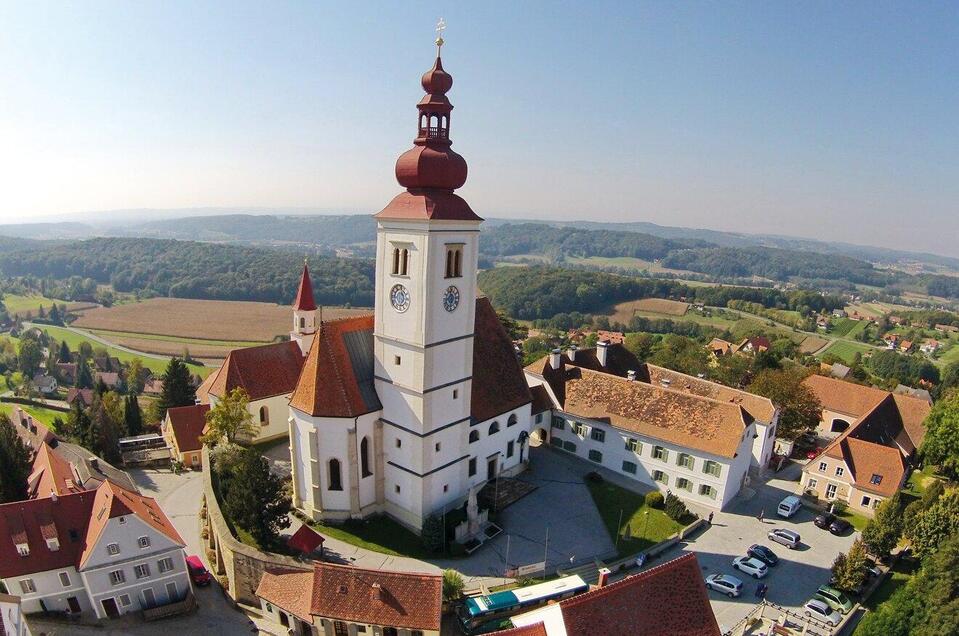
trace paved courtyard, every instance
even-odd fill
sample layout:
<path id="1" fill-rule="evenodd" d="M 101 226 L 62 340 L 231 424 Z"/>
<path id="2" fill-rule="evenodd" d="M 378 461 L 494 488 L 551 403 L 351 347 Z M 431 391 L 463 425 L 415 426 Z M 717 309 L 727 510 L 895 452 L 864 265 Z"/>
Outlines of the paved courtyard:
<path id="1" fill-rule="evenodd" d="M 812 509 L 804 508 L 788 520 L 778 517 L 775 512 L 779 502 L 786 496 L 795 492 L 800 466 L 793 464 L 764 485 L 757 487 L 755 495 L 747 501 L 737 500 L 724 512 L 715 514 L 713 526 L 683 546 L 681 552 L 692 551 L 697 555 L 704 576 L 715 573 L 731 574 L 744 581 L 744 592 L 740 598 L 732 599 L 713 591 L 709 592 L 716 617 L 722 627 L 731 629 L 758 601 L 754 594 L 757 586 L 755 579 L 732 568 L 732 558 L 743 555 L 750 544 L 757 543 L 770 547 L 781 560 L 762 581 L 768 586 L 767 601 L 798 610 L 811 596 L 819 586 L 828 582 L 832 563 L 837 555 L 848 550 L 858 533 L 838 537 L 814 526 L 813 521 L 816 514 Z M 795 551 L 767 540 L 766 533 L 773 528 L 786 528 L 801 534 L 802 546 Z M 680 552 L 670 550 L 664 558 L 679 556 Z M 761 511 L 765 515 L 764 523 L 757 519 Z"/>

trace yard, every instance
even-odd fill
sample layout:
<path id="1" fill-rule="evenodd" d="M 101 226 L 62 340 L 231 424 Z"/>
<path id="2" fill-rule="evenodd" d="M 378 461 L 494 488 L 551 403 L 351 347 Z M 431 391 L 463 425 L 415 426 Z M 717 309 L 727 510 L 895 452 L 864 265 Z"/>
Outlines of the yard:
<path id="1" fill-rule="evenodd" d="M 309 526 L 322 535 L 332 537 L 358 547 L 392 556 L 401 556 L 424 559 L 442 556 L 428 552 L 425 548 L 421 538 L 388 517 L 382 516 L 364 520 L 350 520 L 341 525 L 326 525 L 310 521 Z"/>
<path id="2" fill-rule="evenodd" d="M 824 351 L 822 355 L 830 354 L 835 355 L 847 364 L 851 364 L 854 360 L 856 352 L 864 354 L 873 350 L 873 348 L 867 345 L 853 342 L 837 340 Z"/>
<path id="3" fill-rule="evenodd" d="M 680 530 L 683 525 L 670 519 L 664 512 L 647 506 L 643 495 L 608 482 L 597 483 L 587 478 L 586 484 L 603 521 L 621 556 L 634 554 L 662 541 Z M 628 526 L 629 538 L 624 537 Z"/>
<path id="4" fill-rule="evenodd" d="M 11 415 L 17 407 L 21 408 L 36 420 L 52 428 L 53 421 L 56 417 L 60 417 L 61 419 L 65 420 L 68 414 L 50 409 L 41 407 L 21 405 L 14 403 L 2 402 L 0 405 L 0 413 Z"/>

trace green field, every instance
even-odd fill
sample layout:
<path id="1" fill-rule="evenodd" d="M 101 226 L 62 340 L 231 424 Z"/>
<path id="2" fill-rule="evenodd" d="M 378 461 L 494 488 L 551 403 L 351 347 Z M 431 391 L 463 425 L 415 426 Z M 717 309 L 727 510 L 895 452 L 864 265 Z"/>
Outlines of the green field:
<path id="1" fill-rule="evenodd" d="M 855 354 L 858 352 L 864 354 L 874 349 L 867 345 L 859 343 L 844 341 L 836 341 L 826 349 L 822 355 L 831 354 L 836 356 L 843 360 L 846 364 L 851 364 L 854 360 Z"/>
<path id="2" fill-rule="evenodd" d="M 621 556 L 634 554 L 648 548 L 678 532 L 683 526 L 669 518 L 663 511 L 646 506 L 643 495 L 607 482 L 595 483 L 587 479 L 586 484 L 612 540 L 616 543 L 619 536 L 617 548 Z M 629 530 L 629 539 L 623 536 L 627 526 Z"/>
<path id="3" fill-rule="evenodd" d="M 132 338 L 176 343 L 188 346 L 193 345 L 201 345 L 218 346 L 234 348 L 240 348 L 260 346 L 266 343 L 259 341 L 236 341 L 212 340 L 197 338 L 151 334 L 132 332 L 123 332 L 89 328 L 85 328 L 84 330 L 108 340 L 112 338 Z"/>
<path id="4" fill-rule="evenodd" d="M 828 333 L 835 336 L 845 336 L 862 321 L 855 321 L 848 318 L 833 318 L 831 321 L 831 327 Z"/>
<path id="5" fill-rule="evenodd" d="M 139 358 L 144 366 L 157 374 L 163 374 L 169 361 L 143 356 L 138 356 L 110 346 L 106 346 L 96 341 L 83 336 L 73 331 L 64 328 L 53 326 L 43 326 L 43 330 L 58 341 L 65 341 L 72 350 L 76 350 L 82 342 L 87 342 L 94 348 L 105 348 L 110 355 L 116 357 L 122 362 L 129 362 L 135 359 Z M 189 365 L 190 371 L 202 377 L 206 377 L 213 371 L 215 367 L 205 366 Z"/>
<path id="6" fill-rule="evenodd" d="M 665 268 L 652 261 L 631 257 L 604 257 L 600 256 L 580 257 L 567 256 L 565 260 L 570 264 L 600 267 L 617 267 L 638 272 L 645 270 L 652 274 L 659 273 L 668 273 L 680 277 L 678 281 L 691 286 L 715 286 L 719 284 L 694 280 L 683 279 L 682 276 L 694 273 L 688 271 Z"/>
<path id="7" fill-rule="evenodd" d="M 12 403 L 0 402 L 0 413 L 11 415 L 18 406 L 33 417 L 33 418 L 49 427 L 52 426 L 54 418 L 59 417 L 64 420 L 67 414 L 50 409 L 32 406 L 28 406 Z"/>
<path id="8" fill-rule="evenodd" d="M 954 363 L 959 363 L 959 344 L 953 344 L 952 346 L 945 350 L 945 352 L 937 358 L 936 362 L 941 365 L 944 366 Z"/>
<path id="9" fill-rule="evenodd" d="M 45 297 L 41 295 L 31 295 L 3 294 L 3 302 L 6 307 L 9 314 L 23 314 L 30 311 L 35 317 L 41 305 L 48 311 L 54 302 L 58 304 L 65 304 L 65 301 L 56 300 Z"/>

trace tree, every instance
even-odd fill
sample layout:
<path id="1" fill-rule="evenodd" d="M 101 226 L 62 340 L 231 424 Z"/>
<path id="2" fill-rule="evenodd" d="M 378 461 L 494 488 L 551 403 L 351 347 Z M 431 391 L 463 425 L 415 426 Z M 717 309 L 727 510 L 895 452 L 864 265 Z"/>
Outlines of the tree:
<path id="1" fill-rule="evenodd" d="M 20 341 L 18 353 L 18 364 L 19 368 L 27 377 L 31 378 L 39 371 L 41 362 L 43 357 L 42 349 L 39 343 L 31 338 L 25 338 Z"/>
<path id="2" fill-rule="evenodd" d="M 92 422 L 88 414 L 81 406 L 79 401 L 75 401 L 68 416 L 65 430 L 68 436 L 82 446 L 89 449 L 93 448 L 94 442 L 94 438 Z"/>
<path id="3" fill-rule="evenodd" d="M 636 356 L 641 361 L 645 360 L 651 356 L 653 348 L 658 340 L 658 338 L 652 334 L 643 332 L 634 332 L 626 335 L 624 342 L 625 348 Z"/>
<path id="4" fill-rule="evenodd" d="M 684 502 L 677 496 L 670 491 L 667 491 L 664 508 L 666 515 L 677 522 L 681 522 L 689 513 L 688 509 Z"/>
<path id="5" fill-rule="evenodd" d="M 465 586 L 464 580 L 461 574 L 455 570 L 451 569 L 446 569 L 443 573 L 443 581 L 442 596 L 444 601 L 449 602 L 457 600 L 462 597 Z"/>
<path id="6" fill-rule="evenodd" d="M 708 370 L 709 354 L 701 344 L 692 338 L 674 334 L 669 334 L 653 347 L 653 351 L 649 361 L 653 364 L 691 375 L 697 375 Z"/>
<path id="7" fill-rule="evenodd" d="M 725 355 L 717 358 L 717 366 L 709 372 L 710 379 L 731 387 L 740 388 L 745 385 L 750 375 L 752 363 L 748 357 L 740 355 Z"/>
<path id="8" fill-rule="evenodd" d="M 83 357 L 78 357 L 76 376 L 75 383 L 76 388 L 85 389 L 92 389 L 94 385 L 93 375 L 89 365 L 88 359 Z"/>
<path id="9" fill-rule="evenodd" d="M 142 361 L 138 358 L 134 358 L 126 366 L 124 374 L 129 392 L 138 396 L 144 390 L 144 369 Z"/>
<path id="10" fill-rule="evenodd" d="M 855 592 L 861 589 L 866 579 L 867 556 L 865 547 L 861 539 L 856 539 L 847 554 L 840 553 L 835 560 L 832 569 L 835 587 L 846 592 Z"/>
<path id="11" fill-rule="evenodd" d="M 124 412 L 124 419 L 128 436 L 134 436 L 142 434 L 143 430 L 143 421 L 142 412 L 138 401 L 136 395 L 129 395 L 125 397 Z"/>
<path id="12" fill-rule="evenodd" d="M 179 358 L 172 358 L 168 364 L 163 377 L 163 389 L 158 404 L 160 420 L 165 417 L 167 409 L 176 407 L 193 405 L 196 399 L 195 388 L 192 383 L 190 373 L 186 365 Z"/>
<path id="13" fill-rule="evenodd" d="M 28 479 L 32 471 L 30 450 L 21 440 L 8 416 L 0 413 L 0 464 L 3 468 L 0 472 L 0 503 L 6 503 L 24 500 L 28 494 Z"/>
<path id="14" fill-rule="evenodd" d="M 64 363 L 70 363 L 72 360 L 72 355 L 69 346 L 65 340 L 61 342 L 59 348 L 58 361 Z"/>
<path id="15" fill-rule="evenodd" d="M 926 461 L 938 465 L 941 472 L 954 480 L 959 479 L 959 390 L 953 390 L 933 405 L 931 410 L 925 421 L 926 433 L 921 449 Z"/>
<path id="16" fill-rule="evenodd" d="M 525 339 L 528 335 L 529 327 L 518 322 L 512 318 L 504 311 L 499 310 L 496 313 L 501 323 L 507 332 L 511 340 L 516 341 Z"/>
<path id="17" fill-rule="evenodd" d="M 890 553 L 896 546 L 903 531 L 902 503 L 900 494 L 897 492 L 894 496 L 884 501 L 876 508 L 874 516 L 868 523 L 862 533 L 862 540 L 872 553 L 878 556 L 883 556 Z"/>
<path id="18" fill-rule="evenodd" d="M 235 524 L 250 533 L 259 546 L 267 547 L 276 541 L 279 531 L 290 526 L 291 522 L 288 516 L 292 508 L 291 499 L 285 490 L 282 478 L 272 473 L 268 461 L 256 450 L 251 448 L 244 451 L 239 461 L 233 468 L 232 473 L 227 481 L 227 491 L 224 498 L 224 511 Z"/>
<path id="19" fill-rule="evenodd" d="M 433 553 L 437 553 L 443 550 L 445 541 L 445 530 L 442 518 L 434 514 L 425 518 L 422 529 L 421 538 L 426 549 Z"/>
<path id="20" fill-rule="evenodd" d="M 92 443 L 88 448 L 110 463 L 118 463 L 121 459 L 119 448 L 119 440 L 122 436 L 122 419 L 118 421 L 115 418 L 115 406 L 102 398 L 109 398 L 109 393 L 96 400 L 91 408 L 91 439 Z"/>
<path id="21" fill-rule="evenodd" d="M 780 411 L 777 436 L 785 439 L 794 440 L 807 430 L 815 428 L 820 421 L 822 408 L 821 404 L 816 396 L 802 383 L 806 375 L 802 368 L 786 368 L 784 369 L 771 369 L 760 372 L 749 386 L 750 392 L 769 398 Z"/>
<path id="22" fill-rule="evenodd" d="M 915 555 L 920 558 L 924 558 L 934 553 L 945 539 L 951 535 L 959 533 L 959 490 L 952 490 L 943 494 L 936 503 L 927 510 L 918 515 L 913 524 L 905 529 L 906 538 L 910 541 Z"/>
<path id="23" fill-rule="evenodd" d="M 245 441 L 255 437 L 259 430 L 259 424 L 255 422 L 249 410 L 249 397 L 244 389 L 237 387 L 230 391 L 209 410 L 205 416 L 208 426 L 207 432 L 201 439 L 202 443 L 214 446 L 222 440 L 232 444 L 241 441 Z"/>

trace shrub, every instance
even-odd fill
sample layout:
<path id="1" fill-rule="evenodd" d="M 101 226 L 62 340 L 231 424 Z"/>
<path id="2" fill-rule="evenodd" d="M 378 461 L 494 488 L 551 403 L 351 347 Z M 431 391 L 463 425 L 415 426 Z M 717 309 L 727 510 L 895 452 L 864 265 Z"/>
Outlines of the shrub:
<path id="1" fill-rule="evenodd" d="M 460 573 L 452 569 L 448 569 L 443 571 L 443 585 L 442 590 L 443 600 L 448 602 L 459 599 L 462 596 L 465 585 L 464 579 Z"/>
<path id="2" fill-rule="evenodd" d="M 665 499 L 662 493 L 655 491 L 651 491 L 645 495 L 645 503 L 649 508 L 663 509 Z"/>
<path id="3" fill-rule="evenodd" d="M 425 548 L 431 552 L 436 553 L 440 552 L 444 546 L 444 532 L 443 521 L 438 515 L 430 515 L 424 521 L 421 534 L 422 541 Z"/>
<path id="4" fill-rule="evenodd" d="M 689 513 L 688 509 L 684 502 L 677 496 L 670 491 L 668 491 L 665 498 L 664 507 L 665 513 L 673 520 L 680 523 Z"/>

